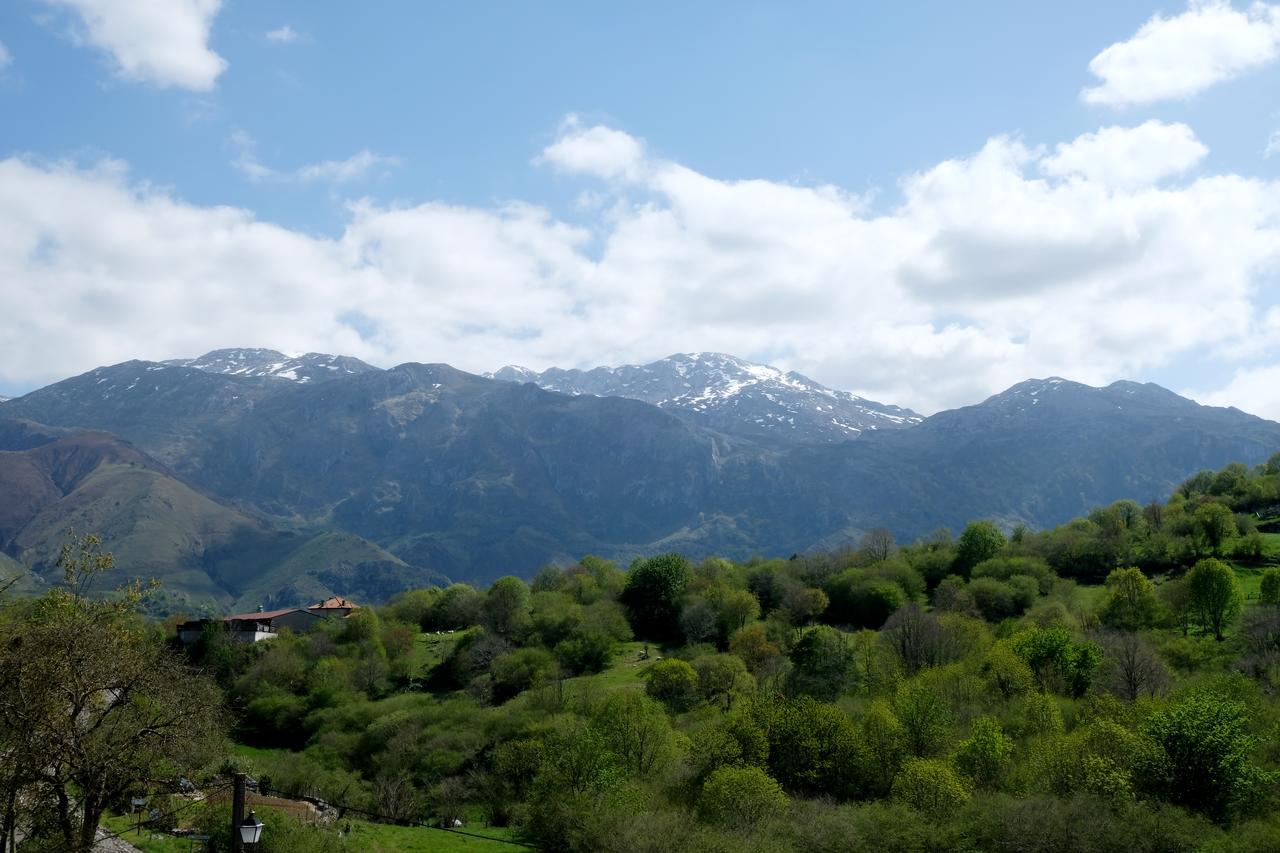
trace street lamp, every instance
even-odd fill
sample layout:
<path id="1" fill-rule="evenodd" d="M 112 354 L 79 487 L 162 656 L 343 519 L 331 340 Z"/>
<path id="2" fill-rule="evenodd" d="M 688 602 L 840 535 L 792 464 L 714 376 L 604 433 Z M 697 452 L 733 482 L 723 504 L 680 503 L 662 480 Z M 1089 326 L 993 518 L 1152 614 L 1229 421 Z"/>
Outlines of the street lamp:
<path id="1" fill-rule="evenodd" d="M 250 810 L 249 815 L 244 818 L 246 777 L 244 773 L 235 773 L 233 780 L 233 791 L 231 825 L 231 836 L 233 853 L 240 853 L 249 845 L 256 845 L 260 840 L 264 825 L 258 820 L 254 811 Z"/>
<path id="2" fill-rule="evenodd" d="M 251 809 L 249 814 L 238 827 L 241 841 L 245 845 L 256 845 L 260 840 L 264 825 L 261 821 L 257 819 L 255 812 Z"/>
<path id="3" fill-rule="evenodd" d="M 131 805 L 138 816 L 137 823 L 137 833 L 140 837 L 141 832 L 142 818 L 142 810 L 146 805 L 148 801 L 148 797 L 144 796 L 135 796 L 131 798 Z"/>

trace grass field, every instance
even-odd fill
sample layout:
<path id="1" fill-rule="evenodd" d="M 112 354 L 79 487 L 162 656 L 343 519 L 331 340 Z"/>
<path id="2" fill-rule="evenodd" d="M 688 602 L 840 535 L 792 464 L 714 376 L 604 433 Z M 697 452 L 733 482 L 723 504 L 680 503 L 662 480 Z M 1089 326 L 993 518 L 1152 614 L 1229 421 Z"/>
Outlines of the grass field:
<path id="1" fill-rule="evenodd" d="M 352 850 L 367 850 L 376 853 L 475 853 L 492 853 L 533 849 L 517 842 L 511 830 L 503 828 L 466 826 L 457 832 L 420 827 L 409 827 L 353 822 L 353 829 L 348 837 Z"/>
<path id="2" fill-rule="evenodd" d="M 144 826 L 140 835 L 136 830 L 136 816 L 125 815 L 106 817 L 102 820 L 101 829 L 106 832 L 120 835 L 122 840 L 148 853 L 189 853 L 193 848 L 193 843 L 188 839 L 157 833 Z M 195 843 L 194 850 L 201 850 L 200 845 Z"/>
<path id="3" fill-rule="evenodd" d="M 661 652 L 658 646 L 649 643 L 649 659 L 639 660 L 646 645 L 640 641 L 621 644 L 617 655 L 609 668 L 593 675 L 581 676 L 567 680 L 571 684 L 590 685 L 601 689 L 612 690 L 623 688 L 643 689 L 645 682 L 643 675 L 646 669 L 659 659 Z"/>
<path id="4" fill-rule="evenodd" d="M 413 672 L 416 677 L 422 677 L 432 668 L 444 661 L 459 634 L 453 633 L 440 634 L 430 633 L 419 633 L 415 647 Z"/>
<path id="5" fill-rule="evenodd" d="M 346 847 L 354 851 L 371 851 L 385 853 L 492 853 L 533 849 L 517 841 L 513 831 L 507 828 L 475 826 L 468 825 L 456 831 L 419 827 L 409 827 L 378 824 L 355 820 L 343 820 L 340 825 L 351 830 L 344 837 Z M 124 815 L 104 818 L 101 828 L 107 832 L 120 835 L 121 839 L 148 853 L 188 853 L 201 850 L 200 844 L 189 839 L 156 832 L 145 827 L 138 834 L 134 816 Z"/>

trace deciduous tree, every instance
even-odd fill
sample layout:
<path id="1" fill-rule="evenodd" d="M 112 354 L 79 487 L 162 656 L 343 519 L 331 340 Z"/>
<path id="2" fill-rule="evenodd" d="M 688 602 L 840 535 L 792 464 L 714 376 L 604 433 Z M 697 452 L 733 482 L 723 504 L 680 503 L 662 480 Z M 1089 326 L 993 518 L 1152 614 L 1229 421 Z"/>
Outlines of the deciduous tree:
<path id="1" fill-rule="evenodd" d="M 1203 628 L 1213 631 L 1216 640 L 1223 641 L 1224 631 L 1239 615 L 1243 600 L 1243 596 L 1234 572 L 1228 564 L 1216 559 L 1210 558 L 1199 561 L 1187 575 L 1187 581 L 1191 605 Z"/>
<path id="2" fill-rule="evenodd" d="M 221 694 L 212 682 L 192 671 L 141 625 L 134 612 L 144 592 L 136 585 L 111 598 L 90 599 L 97 580 L 115 565 L 95 535 L 80 536 L 62 548 L 58 561 L 65 585 L 47 593 L 28 610 L 0 620 L 0 734 L 12 749 L 6 756 L 12 788 L 6 797 L 11 825 L 15 803 L 24 803 L 52 814 L 52 830 L 63 850 L 91 851 L 103 810 L 142 785 L 170 785 L 219 753 L 225 724 Z"/>

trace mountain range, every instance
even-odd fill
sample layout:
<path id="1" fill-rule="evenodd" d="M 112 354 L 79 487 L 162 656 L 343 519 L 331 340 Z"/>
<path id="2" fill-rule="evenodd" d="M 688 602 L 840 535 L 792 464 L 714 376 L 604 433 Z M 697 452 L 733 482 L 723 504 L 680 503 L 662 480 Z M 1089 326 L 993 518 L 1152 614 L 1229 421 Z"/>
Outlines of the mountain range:
<path id="1" fill-rule="evenodd" d="M 1155 385 L 1121 382 L 1100 389 L 1056 378 L 1026 381 L 981 403 L 927 417 L 822 386 L 805 377 L 715 353 L 680 354 L 645 366 L 534 372 L 508 366 L 485 378 L 441 364 L 405 364 L 383 370 L 348 357 L 240 349 L 169 362 L 129 361 L 69 378 L 0 405 L 0 552 L 43 582 L 53 578 L 52 561 L 68 527 L 101 532 L 126 575 L 157 575 L 172 594 L 214 606 L 287 605 L 328 592 L 377 601 L 399 589 L 450 578 L 482 582 L 593 553 L 622 560 L 663 550 L 732 556 L 779 555 L 854 542 L 870 527 L 886 526 L 904 540 L 980 517 L 1044 528 L 1121 497 L 1161 498 L 1190 473 L 1235 461 L 1258 462 L 1280 449 L 1280 425 L 1236 410 L 1201 406 Z"/>
<path id="2" fill-rule="evenodd" d="M 637 399 L 664 409 L 692 423 L 730 435 L 777 445 L 836 442 L 854 439 L 866 431 L 899 429 L 917 424 L 924 419 L 910 410 L 869 400 L 848 392 L 829 389 L 800 374 L 752 363 L 721 353 L 677 354 L 649 364 L 596 368 L 588 371 L 553 368 L 540 373 L 516 366 L 507 366 L 492 374 L 495 379 L 517 382 L 531 382 L 546 390 L 570 394 Z"/>

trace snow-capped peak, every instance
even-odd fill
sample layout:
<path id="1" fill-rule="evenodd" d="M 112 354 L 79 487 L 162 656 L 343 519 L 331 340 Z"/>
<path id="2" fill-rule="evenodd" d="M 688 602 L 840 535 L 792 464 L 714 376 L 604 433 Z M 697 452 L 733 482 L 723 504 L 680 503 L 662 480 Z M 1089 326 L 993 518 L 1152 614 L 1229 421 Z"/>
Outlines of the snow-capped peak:
<path id="1" fill-rule="evenodd" d="M 206 372 L 237 376 L 274 378 L 302 383 L 313 382 L 376 370 L 377 369 L 356 358 L 318 353 L 291 355 L 268 349 L 246 348 L 231 348 L 212 351 L 194 359 L 177 359 L 164 362 L 164 364 L 201 370 Z"/>
<path id="2" fill-rule="evenodd" d="M 650 364 L 575 370 L 552 368 L 540 373 L 517 367 L 506 367 L 492 374 L 498 380 L 535 383 L 548 390 L 576 395 L 617 396 L 642 400 L 731 434 L 804 443 L 848 440 L 867 430 L 890 429 L 913 425 L 922 419 L 911 411 L 870 401 L 849 392 L 830 389 L 802 375 L 717 352 L 678 353 Z"/>

